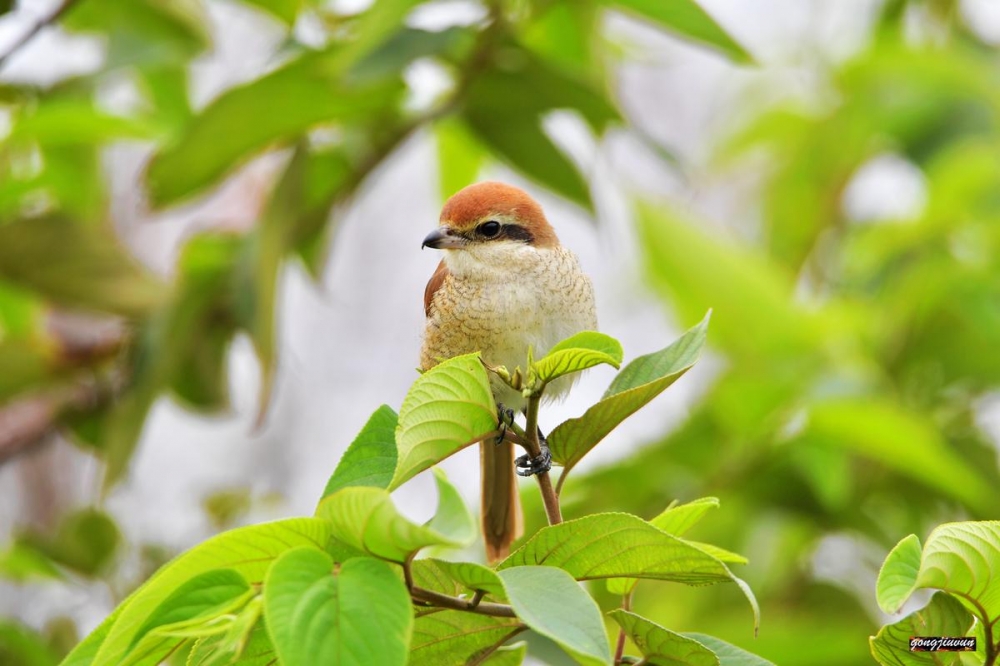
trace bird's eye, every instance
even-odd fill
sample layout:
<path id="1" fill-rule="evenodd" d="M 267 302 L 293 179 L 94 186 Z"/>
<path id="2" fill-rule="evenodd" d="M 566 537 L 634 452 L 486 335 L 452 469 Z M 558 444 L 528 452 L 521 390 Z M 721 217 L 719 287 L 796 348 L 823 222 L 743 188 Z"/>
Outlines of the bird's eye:
<path id="1" fill-rule="evenodd" d="M 501 232 L 501 224 L 496 221 L 488 221 L 478 225 L 477 231 L 480 235 L 486 238 L 494 238 Z"/>

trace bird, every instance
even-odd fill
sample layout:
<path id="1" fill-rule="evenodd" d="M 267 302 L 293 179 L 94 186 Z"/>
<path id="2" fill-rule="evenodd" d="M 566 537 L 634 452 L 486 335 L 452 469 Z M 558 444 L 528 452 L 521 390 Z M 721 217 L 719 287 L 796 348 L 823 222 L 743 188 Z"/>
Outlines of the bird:
<path id="1" fill-rule="evenodd" d="M 504 366 L 510 371 L 525 366 L 529 351 L 538 359 L 561 340 L 579 332 L 598 329 L 593 286 L 574 253 L 562 245 L 540 206 L 525 190 L 504 183 L 489 181 L 472 184 L 452 195 L 444 204 L 438 226 L 423 239 L 422 247 L 444 250 L 444 257 L 426 285 L 424 296 L 425 325 L 419 365 L 422 372 L 451 357 L 478 352 L 486 365 Z M 493 563 L 509 555 L 511 544 L 523 533 L 523 520 L 518 499 L 513 445 L 510 441 L 480 441 L 481 491 L 481 521 L 488 562 Z M 491 372 L 491 389 L 496 403 L 507 410 L 523 410 L 527 399 Z M 567 375 L 547 385 L 542 401 L 557 399 L 567 394 L 575 378 Z M 531 461 L 526 474 L 548 470 L 548 459 Z"/>

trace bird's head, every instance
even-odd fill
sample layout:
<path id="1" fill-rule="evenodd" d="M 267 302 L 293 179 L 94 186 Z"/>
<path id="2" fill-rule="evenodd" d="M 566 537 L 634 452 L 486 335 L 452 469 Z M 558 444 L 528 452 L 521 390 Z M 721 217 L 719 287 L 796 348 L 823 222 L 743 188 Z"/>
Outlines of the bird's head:
<path id="1" fill-rule="evenodd" d="M 455 194 L 444 205 L 440 219 L 440 226 L 423 240 L 422 247 L 463 251 L 484 256 L 528 246 L 538 249 L 558 246 L 559 242 L 553 229 L 546 219 L 540 205 L 520 188 L 497 182 L 483 182 L 468 186 Z"/>

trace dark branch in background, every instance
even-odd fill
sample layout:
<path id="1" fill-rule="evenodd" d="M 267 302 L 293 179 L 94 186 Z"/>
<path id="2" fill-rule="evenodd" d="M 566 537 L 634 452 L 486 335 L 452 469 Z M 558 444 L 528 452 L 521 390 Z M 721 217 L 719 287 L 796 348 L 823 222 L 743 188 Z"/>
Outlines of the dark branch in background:
<path id="1" fill-rule="evenodd" d="M 12 56 L 36 36 L 41 31 L 59 20 L 78 0 L 64 0 L 60 4 L 47 15 L 43 17 L 36 22 L 9 47 L 6 52 L 0 55 L 0 70 L 4 67 Z"/>

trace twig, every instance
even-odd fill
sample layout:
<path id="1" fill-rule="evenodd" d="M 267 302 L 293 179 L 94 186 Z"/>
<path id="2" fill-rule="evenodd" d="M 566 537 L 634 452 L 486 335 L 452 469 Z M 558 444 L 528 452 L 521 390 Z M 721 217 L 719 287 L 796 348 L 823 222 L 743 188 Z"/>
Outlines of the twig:
<path id="1" fill-rule="evenodd" d="M 626 640 L 626 634 L 624 628 L 620 628 L 616 646 L 614 661 L 615 666 L 625 663 L 624 658 L 624 651 Z M 632 596 L 632 592 L 629 592 L 623 596 L 622 605 L 622 610 L 631 611 Z"/>
<path id="2" fill-rule="evenodd" d="M 415 586 L 409 591 L 415 600 L 431 603 L 435 606 L 490 616 L 513 618 L 517 617 L 512 607 L 508 605 L 481 601 L 475 598 L 467 599 L 451 596 Z"/>
<path id="3" fill-rule="evenodd" d="M 538 413 L 541 396 L 540 391 L 529 398 L 527 407 L 525 432 L 526 438 L 526 447 L 528 454 L 531 458 L 536 458 L 541 455 L 541 447 L 538 435 Z M 563 522 L 558 497 L 553 488 L 549 472 L 545 471 L 535 475 L 540 489 L 549 524 L 554 525 Z"/>
<path id="4" fill-rule="evenodd" d="M 39 33 L 44 28 L 59 20 L 78 0 L 62 0 L 64 1 L 51 12 L 37 21 L 8 48 L 6 52 L 0 55 L 0 70 L 4 67 L 12 56 Z"/>

